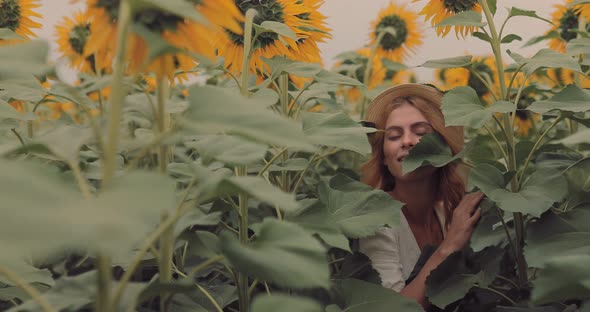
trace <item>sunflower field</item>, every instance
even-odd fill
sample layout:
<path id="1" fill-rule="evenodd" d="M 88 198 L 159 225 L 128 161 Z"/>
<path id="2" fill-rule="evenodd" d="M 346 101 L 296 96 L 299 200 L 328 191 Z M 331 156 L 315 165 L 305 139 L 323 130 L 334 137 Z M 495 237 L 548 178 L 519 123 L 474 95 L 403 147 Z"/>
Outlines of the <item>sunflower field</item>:
<path id="1" fill-rule="evenodd" d="M 416 12 L 394 1 L 381 10 L 370 27 L 370 43 L 353 51 L 342 51 L 332 69 L 323 66 L 319 45 L 332 37 L 319 0 L 84 0 L 84 9 L 61 20 L 54 33 L 60 56 L 78 73 L 76 83 L 65 82 L 48 59 L 49 43 L 33 37 L 43 21 L 37 0 L 0 0 L 0 285 L 0 311 L 193 311 L 288 312 L 423 311 L 417 303 L 383 287 L 366 256 L 358 252 L 357 239 L 374 234 L 381 227 L 399 223 L 401 204 L 385 193 L 359 182 L 359 169 L 370 151 L 366 135 L 378 131 L 363 121 L 369 101 L 389 86 L 410 82 L 430 83 L 445 91 L 442 108 L 447 126 L 464 126 L 467 147 L 455 156 L 437 135 L 426 135 L 403 162 L 405 173 L 425 165 L 440 167 L 458 161 L 469 167 L 469 189 L 479 189 L 487 195 L 481 205 L 483 213 L 467 248 L 450 256 L 427 279 L 427 297 L 432 311 L 590 311 L 590 90 L 590 0 L 558 0 L 552 16 L 540 16 L 531 8 L 509 7 L 507 17 L 499 18 L 495 11 L 505 8 L 501 0 L 413 0 L 424 8 Z M 490 47 L 487 55 L 462 55 L 430 60 L 419 66 L 435 70 L 433 81 L 420 81 L 406 60 L 421 47 L 428 29 L 441 37 L 476 38 Z M 543 20 L 548 27 L 526 43 L 511 25 L 513 19 Z M 506 44 L 520 41 L 539 50 L 529 56 L 505 49 Z"/>

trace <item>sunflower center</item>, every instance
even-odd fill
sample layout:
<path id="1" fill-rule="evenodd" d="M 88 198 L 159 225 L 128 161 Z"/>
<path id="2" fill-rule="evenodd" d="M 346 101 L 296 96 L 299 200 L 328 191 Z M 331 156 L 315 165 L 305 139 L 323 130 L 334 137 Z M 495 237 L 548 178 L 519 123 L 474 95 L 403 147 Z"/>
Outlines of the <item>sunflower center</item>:
<path id="1" fill-rule="evenodd" d="M 562 16 L 559 20 L 559 24 L 558 29 L 560 37 L 567 42 L 577 37 L 577 32 L 574 31 L 578 29 L 578 19 L 579 15 L 575 13 L 574 9 L 569 8 L 565 11 Z"/>
<path id="2" fill-rule="evenodd" d="M 0 28 L 7 28 L 15 32 L 19 26 L 19 20 L 21 16 L 21 9 L 19 5 L 17 0 L 4 0 L 0 2 Z"/>
<path id="3" fill-rule="evenodd" d="M 472 10 L 475 6 L 477 2 L 476 0 L 444 0 L 443 3 L 444 7 L 448 10 L 456 14 L 461 12 L 468 11 Z"/>
<path id="4" fill-rule="evenodd" d="M 375 36 L 382 29 L 388 28 L 393 28 L 395 31 L 395 33 L 391 33 L 389 32 L 383 35 L 380 45 L 384 50 L 393 50 L 399 48 L 406 41 L 408 34 L 408 29 L 406 23 L 400 16 L 396 15 L 389 15 L 384 17 L 383 17 L 376 27 L 376 31 Z"/>
<path id="5" fill-rule="evenodd" d="M 471 87 L 475 90 L 478 96 L 482 96 L 488 93 L 489 91 L 483 82 L 474 75 L 469 75 L 468 84 Z M 494 76 L 493 72 L 489 66 L 482 62 L 478 62 L 473 66 L 472 70 L 478 73 L 485 78 L 485 77 L 489 77 L 493 82 Z"/>
<path id="6" fill-rule="evenodd" d="M 144 10 L 137 11 L 133 17 L 133 21 L 144 26 L 153 32 L 160 33 L 166 30 L 174 31 L 179 23 L 183 22 L 184 17 L 173 14 L 156 9 L 144 9 Z M 114 22 L 118 17 L 118 11 L 120 0 L 97 0 L 96 6 L 105 9 Z M 195 5 L 201 4 L 202 0 L 187 0 Z"/>
<path id="7" fill-rule="evenodd" d="M 79 54 L 83 54 L 84 47 L 90 34 L 90 24 L 86 23 L 87 24 L 79 24 L 74 27 L 68 35 L 68 41 L 70 45 L 75 52 Z"/>
<path id="8" fill-rule="evenodd" d="M 254 18 L 254 23 L 259 25 L 265 21 L 271 21 L 283 23 L 285 22 L 284 16 L 285 18 L 284 7 L 276 0 L 234 0 L 236 5 L 244 15 L 248 9 L 255 9 L 258 13 Z M 273 32 L 267 32 L 259 35 L 254 45 L 254 49 L 263 48 L 270 45 L 273 45 L 276 40 L 278 40 L 278 35 Z M 243 37 L 228 30 L 226 30 L 233 42 L 238 45 L 243 45 Z"/>

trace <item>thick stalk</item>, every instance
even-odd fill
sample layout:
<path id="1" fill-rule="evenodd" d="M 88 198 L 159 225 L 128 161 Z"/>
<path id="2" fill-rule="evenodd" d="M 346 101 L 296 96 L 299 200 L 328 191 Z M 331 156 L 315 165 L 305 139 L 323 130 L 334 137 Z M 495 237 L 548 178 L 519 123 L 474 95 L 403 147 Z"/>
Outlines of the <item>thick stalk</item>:
<path id="1" fill-rule="evenodd" d="M 98 269 L 97 284 L 98 288 L 97 292 L 96 309 L 97 312 L 110 312 L 114 310 L 111 307 L 111 284 L 112 280 L 111 261 L 110 257 L 99 253 L 96 260 Z"/>
<path id="2" fill-rule="evenodd" d="M 281 109 L 284 116 L 288 117 L 289 114 L 288 109 L 289 101 L 289 97 L 288 88 L 289 78 L 287 73 L 282 73 L 279 78 L 280 100 Z M 287 170 L 281 170 L 281 187 L 284 192 L 289 192 L 291 183 L 288 174 Z M 288 150 L 282 153 L 282 158 L 283 164 L 289 159 L 289 155 Z M 282 220 L 282 217 L 279 209 L 277 209 L 277 217 Z"/>
<path id="3" fill-rule="evenodd" d="M 125 58 L 127 46 L 127 37 L 132 14 L 131 10 L 131 6 L 128 0 L 121 0 L 119 7 L 119 17 L 117 27 L 117 49 L 112 81 L 112 92 L 108 115 L 108 136 L 104 153 L 103 177 L 102 182 L 103 186 L 108 185 L 114 174 L 117 155 L 122 108 L 126 91 L 123 83 L 125 64 Z"/>
<path id="4" fill-rule="evenodd" d="M 165 106 L 168 95 L 169 87 L 169 83 L 166 76 L 161 76 L 163 77 L 158 77 L 157 86 L 157 101 L 158 109 L 157 122 L 158 130 L 159 134 L 165 133 L 167 129 L 167 125 L 169 117 L 166 111 L 166 107 Z M 168 149 L 166 144 L 161 144 L 159 147 L 158 156 L 159 166 L 161 173 L 166 174 L 167 170 L 168 158 Z"/>
<path id="5" fill-rule="evenodd" d="M 238 206 L 239 206 L 240 221 L 239 234 L 239 239 L 241 244 L 246 245 L 248 244 L 248 228 L 249 224 L 248 217 L 248 197 L 244 192 L 240 193 L 238 198 L 239 200 Z M 242 272 L 238 272 L 238 279 L 239 301 L 240 312 L 249 312 L 249 296 L 248 291 L 249 287 L 248 282 L 248 276 Z M 239 166 L 236 170 L 236 176 L 246 176 L 246 166 Z"/>
<path id="6" fill-rule="evenodd" d="M 381 41 L 386 33 L 385 31 L 380 31 L 377 36 L 375 43 L 371 48 L 370 54 L 367 63 L 364 73 L 363 79 L 363 83 L 368 89 L 370 81 L 370 76 L 372 75 L 373 59 L 375 58 L 376 52 L 379 46 Z M 365 116 L 366 106 L 368 103 L 368 99 L 364 94 L 361 99 L 361 103 L 360 120 L 364 120 Z"/>
<path id="7" fill-rule="evenodd" d="M 159 273 L 160 282 L 164 284 L 168 283 L 172 281 L 172 261 L 174 249 L 174 243 L 173 226 L 170 226 L 163 232 L 160 238 L 160 250 Z M 166 293 L 162 293 L 160 297 L 160 311 L 165 312 L 167 309 L 167 302 L 170 294 Z M 162 217 L 162 224 L 166 224 L 167 219 L 170 218 L 166 212 Z"/>
<path id="8" fill-rule="evenodd" d="M 505 81 L 503 64 L 500 43 L 500 39 L 497 32 L 491 11 L 486 0 L 479 0 L 480 3 L 490 29 L 491 39 L 490 43 L 495 57 L 495 61 L 497 69 L 500 88 L 500 99 L 509 100 L 509 95 Z M 519 284 L 522 286 L 528 283 L 527 266 L 523 250 L 525 234 L 524 219 L 522 213 L 514 213 L 515 232 L 516 236 L 515 241 L 515 257 L 517 264 L 519 280 Z M 513 125 L 510 116 L 504 114 L 503 118 L 507 141 L 507 150 L 509 158 L 508 169 L 511 171 L 516 171 L 516 158 Z M 519 191 L 519 183 L 516 174 L 511 181 L 511 191 L 515 193 Z"/>
<path id="9" fill-rule="evenodd" d="M 250 9 L 245 13 L 244 37 L 243 65 L 242 67 L 240 89 L 242 95 L 247 96 L 249 95 L 248 87 L 249 71 L 250 60 L 252 49 L 253 44 L 252 40 L 253 20 L 256 13 L 255 9 Z"/>

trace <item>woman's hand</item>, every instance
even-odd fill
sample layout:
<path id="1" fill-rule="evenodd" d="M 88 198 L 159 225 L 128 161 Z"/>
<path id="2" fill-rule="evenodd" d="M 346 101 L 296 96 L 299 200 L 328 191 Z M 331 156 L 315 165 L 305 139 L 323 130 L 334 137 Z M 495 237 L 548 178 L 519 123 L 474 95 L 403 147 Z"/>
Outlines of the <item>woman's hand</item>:
<path id="1" fill-rule="evenodd" d="M 447 256 L 456 251 L 460 250 L 466 245 L 470 238 L 475 225 L 481 214 L 481 209 L 475 209 L 484 196 L 483 192 L 476 192 L 474 193 L 466 194 L 462 199 L 458 206 L 454 210 L 451 222 L 448 229 L 446 237 L 439 247 L 441 252 Z"/>

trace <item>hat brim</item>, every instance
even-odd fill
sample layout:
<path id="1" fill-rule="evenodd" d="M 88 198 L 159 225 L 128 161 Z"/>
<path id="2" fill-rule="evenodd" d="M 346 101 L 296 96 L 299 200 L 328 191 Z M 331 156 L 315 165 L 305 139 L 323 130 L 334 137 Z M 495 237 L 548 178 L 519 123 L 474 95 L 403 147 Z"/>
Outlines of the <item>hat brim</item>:
<path id="1" fill-rule="evenodd" d="M 374 123 L 382 116 L 386 108 L 391 102 L 393 99 L 407 96 L 415 96 L 423 98 L 428 101 L 436 104 L 437 105 L 441 105 L 444 94 L 442 92 L 431 86 L 415 83 L 408 83 L 391 87 L 387 89 L 374 98 L 373 100 L 369 105 L 365 120 Z"/>

